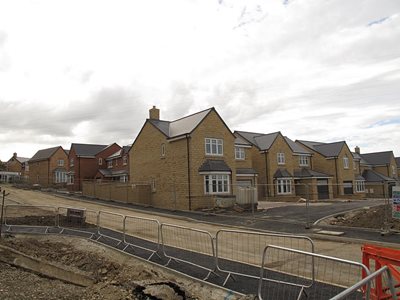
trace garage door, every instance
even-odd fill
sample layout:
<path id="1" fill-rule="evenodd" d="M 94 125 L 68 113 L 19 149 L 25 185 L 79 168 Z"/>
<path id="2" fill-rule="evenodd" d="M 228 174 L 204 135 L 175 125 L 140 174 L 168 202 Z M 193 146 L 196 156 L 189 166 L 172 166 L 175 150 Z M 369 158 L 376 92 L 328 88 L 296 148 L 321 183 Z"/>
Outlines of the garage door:
<path id="1" fill-rule="evenodd" d="M 322 179 L 318 180 L 317 181 L 317 185 L 318 199 L 329 199 L 329 191 L 328 180 Z"/>

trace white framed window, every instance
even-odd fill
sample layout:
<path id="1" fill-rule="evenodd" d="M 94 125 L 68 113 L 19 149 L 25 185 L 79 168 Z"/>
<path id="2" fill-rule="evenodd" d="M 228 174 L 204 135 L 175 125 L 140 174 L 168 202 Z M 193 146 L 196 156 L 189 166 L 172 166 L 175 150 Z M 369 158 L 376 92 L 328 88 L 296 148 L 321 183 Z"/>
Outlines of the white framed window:
<path id="1" fill-rule="evenodd" d="M 235 147 L 235 159 L 240 160 L 245 160 L 245 149 L 242 147 Z"/>
<path id="2" fill-rule="evenodd" d="M 64 165 L 64 160 L 61 159 L 57 161 L 57 163 L 59 167 L 63 167 Z"/>
<path id="3" fill-rule="evenodd" d="M 164 143 L 162 143 L 161 146 L 161 157 L 165 157 L 166 153 L 166 147 Z"/>
<path id="4" fill-rule="evenodd" d="M 284 194 L 290 194 L 292 193 L 292 189 L 291 180 L 289 179 L 278 179 L 277 182 L 277 194 L 281 195 Z"/>
<path id="5" fill-rule="evenodd" d="M 124 155 L 123 158 L 123 165 L 127 165 L 128 159 L 128 155 Z"/>
<path id="6" fill-rule="evenodd" d="M 205 151 L 206 155 L 215 155 L 222 156 L 223 154 L 223 140 L 221 139 L 210 138 L 206 138 L 205 141 Z"/>
<path id="7" fill-rule="evenodd" d="M 278 165 L 284 165 L 285 163 L 285 157 L 284 153 L 277 153 L 277 161 Z"/>
<path id="8" fill-rule="evenodd" d="M 230 188 L 229 175 L 225 174 L 212 174 L 208 175 L 204 175 L 204 190 L 205 194 L 228 194 L 230 190 Z"/>
<path id="9" fill-rule="evenodd" d="M 356 182 L 355 180 L 355 191 L 360 193 L 361 192 L 365 192 L 365 181 L 361 180 L 357 180 Z"/>
<path id="10" fill-rule="evenodd" d="M 309 157 L 304 155 L 300 155 L 302 156 L 299 156 L 299 165 L 302 166 L 309 166 Z"/>
<path id="11" fill-rule="evenodd" d="M 74 166 L 74 160 L 72 157 L 70 160 L 70 165 L 71 167 Z"/>
<path id="12" fill-rule="evenodd" d="M 349 158 L 346 156 L 344 156 L 343 159 L 343 163 L 344 169 L 349 169 Z"/>
<path id="13" fill-rule="evenodd" d="M 103 159 L 100 157 L 98 160 L 98 164 L 101 165 L 103 164 Z"/>
<path id="14" fill-rule="evenodd" d="M 55 183 L 66 183 L 67 181 L 67 176 L 66 172 L 64 172 L 56 171 L 55 174 Z"/>
<path id="15" fill-rule="evenodd" d="M 110 168 L 114 167 L 113 166 L 113 161 L 111 160 L 110 159 L 107 163 L 107 167 Z"/>
<path id="16" fill-rule="evenodd" d="M 67 184 L 74 184 L 74 175 L 68 175 L 67 178 Z"/>

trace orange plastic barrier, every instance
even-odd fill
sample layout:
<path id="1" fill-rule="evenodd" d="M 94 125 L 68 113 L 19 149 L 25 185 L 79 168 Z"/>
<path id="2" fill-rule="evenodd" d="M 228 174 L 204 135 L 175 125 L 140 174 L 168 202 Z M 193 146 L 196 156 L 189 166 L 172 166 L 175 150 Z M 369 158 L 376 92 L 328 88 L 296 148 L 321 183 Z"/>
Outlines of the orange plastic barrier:
<path id="1" fill-rule="evenodd" d="M 362 246 L 362 250 L 363 256 L 362 261 L 365 266 L 372 271 L 370 267 L 371 261 L 374 261 L 375 270 L 379 270 L 382 266 L 387 266 L 391 273 L 394 283 L 396 289 L 400 288 L 400 250 L 398 250 L 371 245 L 365 244 L 367 245 Z M 376 278 L 375 287 L 371 289 L 371 299 L 381 300 L 386 299 L 393 299 L 387 286 L 384 286 L 382 279 L 382 275 Z M 398 292 L 396 296 L 400 299 L 400 292 Z M 363 278 L 367 276 L 363 270 Z"/>

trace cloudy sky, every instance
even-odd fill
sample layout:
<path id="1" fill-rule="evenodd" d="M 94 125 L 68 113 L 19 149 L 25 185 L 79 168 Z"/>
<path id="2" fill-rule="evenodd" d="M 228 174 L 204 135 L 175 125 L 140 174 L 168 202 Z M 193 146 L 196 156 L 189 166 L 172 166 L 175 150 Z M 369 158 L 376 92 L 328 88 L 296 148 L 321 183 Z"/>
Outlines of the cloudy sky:
<path id="1" fill-rule="evenodd" d="M 292 139 L 331 141 L 346 140 L 351 149 L 359 145 L 362 152 L 393 150 L 396 156 L 400 156 L 400 0 L 394 0 L 203 0 L 89 1 L 34 0 L 26 1 L 0 0 L 0 160 L 8 160 L 14 151 L 24 157 L 31 157 L 37 150 L 60 145 L 69 149 L 71 142 L 106 144 L 116 142 L 121 145 L 132 143 L 148 115 L 148 109 L 155 105 L 161 109 L 161 119 L 171 120 L 214 106 L 231 129 L 268 133 L 280 131 Z"/>

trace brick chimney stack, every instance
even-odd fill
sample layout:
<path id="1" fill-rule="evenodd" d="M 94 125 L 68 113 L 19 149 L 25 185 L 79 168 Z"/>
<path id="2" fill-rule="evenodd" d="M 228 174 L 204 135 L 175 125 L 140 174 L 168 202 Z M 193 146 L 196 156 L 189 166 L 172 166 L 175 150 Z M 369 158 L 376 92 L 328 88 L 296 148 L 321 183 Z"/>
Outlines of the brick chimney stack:
<path id="1" fill-rule="evenodd" d="M 155 120 L 159 120 L 160 118 L 160 110 L 154 106 L 149 110 L 149 118 Z"/>
<path id="2" fill-rule="evenodd" d="M 15 151 L 13 154 L 13 158 L 17 158 L 17 153 Z"/>
<path id="3" fill-rule="evenodd" d="M 360 154 L 360 149 L 357 145 L 355 148 L 355 152 L 358 154 Z"/>

